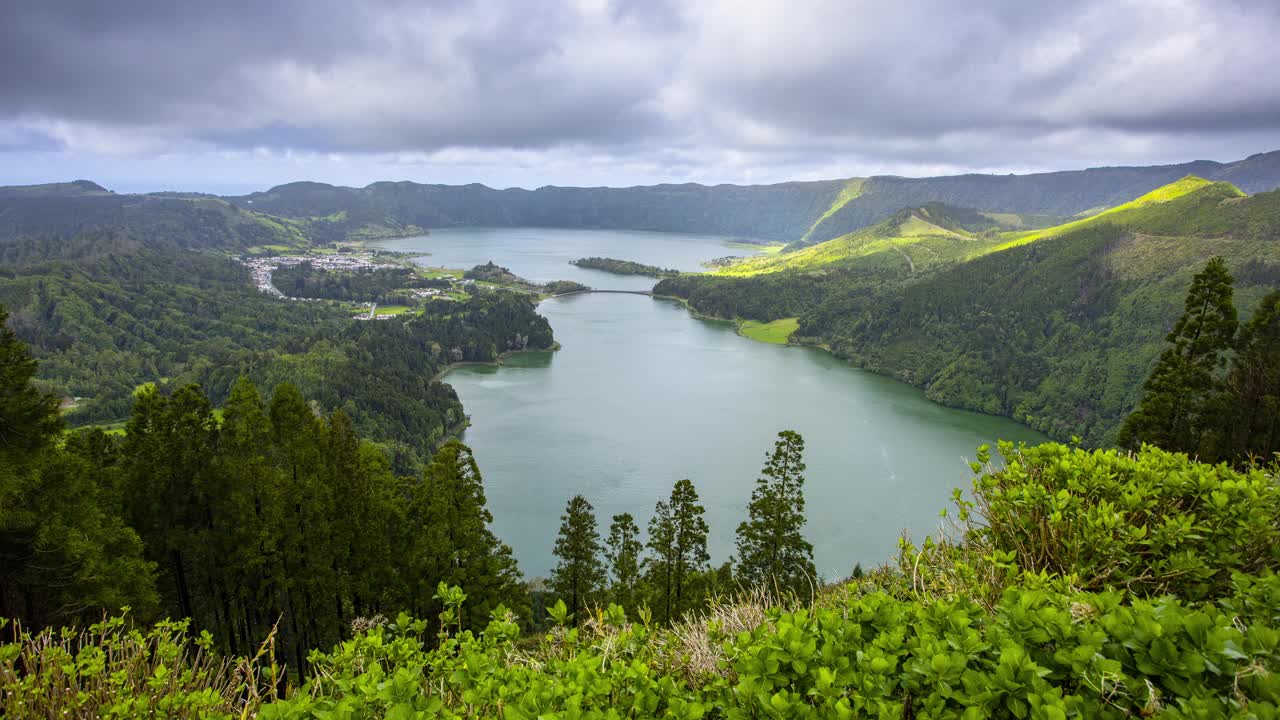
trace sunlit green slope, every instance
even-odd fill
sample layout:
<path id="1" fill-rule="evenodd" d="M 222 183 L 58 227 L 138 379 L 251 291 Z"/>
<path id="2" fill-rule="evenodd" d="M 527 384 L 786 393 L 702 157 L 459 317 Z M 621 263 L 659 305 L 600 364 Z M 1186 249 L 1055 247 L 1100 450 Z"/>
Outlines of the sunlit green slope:
<path id="1" fill-rule="evenodd" d="M 1190 175 L 1173 183 L 1159 188 L 1132 201 L 1070 223 L 1032 231 L 1006 234 L 1002 242 L 990 248 L 986 252 L 1002 250 L 1049 237 L 1057 237 L 1072 231 L 1102 223 L 1110 223 L 1126 227 L 1140 228 L 1155 220 L 1169 234 L 1201 234 L 1203 222 L 1215 206 L 1224 201 L 1244 197 L 1244 193 L 1229 182 L 1214 182 Z M 1220 231 L 1229 230 L 1224 225 Z"/>
<path id="2" fill-rule="evenodd" d="M 1076 221 L 1033 230 L 1008 230 L 1026 222 L 1021 216 L 1005 213 L 987 213 L 935 204 L 904 210 L 884 222 L 829 241 L 777 256 L 752 259 L 720 269 L 717 274 L 734 278 L 789 271 L 813 271 L 829 266 L 905 266 L 913 273 L 931 266 L 951 265 L 991 253 L 1103 224 L 1115 224 L 1142 232 L 1165 235 L 1208 235 L 1228 233 L 1231 228 L 1215 210 L 1222 203 L 1242 198 L 1245 194 L 1229 183 L 1213 182 L 1194 176 L 1188 176 L 1131 201 Z"/>

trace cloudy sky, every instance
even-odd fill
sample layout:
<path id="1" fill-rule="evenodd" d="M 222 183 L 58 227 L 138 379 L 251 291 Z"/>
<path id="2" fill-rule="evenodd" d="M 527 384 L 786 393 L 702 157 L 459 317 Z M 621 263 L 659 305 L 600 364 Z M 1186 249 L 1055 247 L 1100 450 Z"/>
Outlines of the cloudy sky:
<path id="1" fill-rule="evenodd" d="M 750 183 L 884 174 L 931 175 L 974 171 L 1015 172 L 1212 159 L 1225 161 L 1280 148 L 1280 3 L 1275 0 L 1087 0 L 962 2 L 950 0 L 454 0 L 424 1 L 224 0 L 216 3 L 163 0 L 3 0 L 0 4 L 0 185 L 88 178 L 118 190 L 190 189 L 237 193 L 303 178 L 356 186 L 380 179 L 507 186 L 644 184 L 662 182 Z"/>

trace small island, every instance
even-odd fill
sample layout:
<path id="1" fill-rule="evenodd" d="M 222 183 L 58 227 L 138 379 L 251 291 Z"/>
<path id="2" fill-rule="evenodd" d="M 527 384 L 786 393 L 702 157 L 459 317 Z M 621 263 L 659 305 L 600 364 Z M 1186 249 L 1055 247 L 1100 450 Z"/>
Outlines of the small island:
<path id="1" fill-rule="evenodd" d="M 660 278 L 679 275 L 680 271 L 673 269 L 666 269 L 631 261 L 611 258 L 589 257 L 570 261 L 571 264 L 581 268 L 594 269 L 621 275 L 639 275 Z"/>
<path id="2" fill-rule="evenodd" d="M 544 293 L 551 295 L 560 295 L 578 292 L 583 292 L 590 291 L 592 288 L 586 285 L 570 280 L 557 280 L 546 283 L 542 286 Z"/>

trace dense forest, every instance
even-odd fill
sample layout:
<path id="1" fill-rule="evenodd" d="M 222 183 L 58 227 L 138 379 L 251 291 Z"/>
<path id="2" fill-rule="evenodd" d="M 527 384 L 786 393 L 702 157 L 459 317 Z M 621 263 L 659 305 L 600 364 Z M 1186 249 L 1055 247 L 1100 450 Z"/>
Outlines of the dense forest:
<path id="1" fill-rule="evenodd" d="M 425 288 L 448 289 L 453 285 L 449 278 L 420 278 L 411 268 L 378 268 L 355 271 L 320 270 L 308 262 L 277 268 L 272 275 L 273 283 L 285 296 L 363 302 L 377 302 L 383 304 L 411 304 L 411 296 L 404 291 L 411 288 Z"/>
<path id="2" fill-rule="evenodd" d="M 72 423 L 111 423 L 128 416 L 136 387 L 147 382 L 173 387 L 199 383 L 217 406 L 226 401 L 237 376 L 247 375 L 266 390 L 288 381 L 327 410 L 345 409 L 362 433 L 401 448 L 402 470 L 466 420 L 452 388 L 431 380 L 452 361 L 493 361 L 511 350 L 553 347 L 552 331 L 527 298 L 515 293 L 478 292 L 464 302 L 430 302 L 419 316 L 353 324 L 349 311 L 323 304 L 283 302 L 256 292 L 242 266 L 220 256 L 139 245 L 123 236 L 106 233 L 67 241 L 68 246 L 94 242 L 101 255 L 0 268 L 0 301 L 11 308 L 10 325 L 41 360 L 41 384 L 76 398 L 67 416 Z"/>

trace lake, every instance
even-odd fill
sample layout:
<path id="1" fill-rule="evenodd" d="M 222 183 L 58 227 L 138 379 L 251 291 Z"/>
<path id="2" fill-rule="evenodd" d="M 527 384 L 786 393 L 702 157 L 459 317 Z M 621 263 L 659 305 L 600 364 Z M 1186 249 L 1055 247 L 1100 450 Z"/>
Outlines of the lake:
<path id="1" fill-rule="evenodd" d="M 757 476 L 779 430 L 794 429 L 806 439 L 806 536 L 814 544 L 817 569 L 830 579 L 847 575 L 855 563 L 876 565 L 894 554 L 899 533 L 907 529 L 916 540 L 936 530 L 953 487 L 969 487 L 972 476 L 966 464 L 978 445 L 1004 439 L 1042 442 L 1045 436 L 1008 420 L 946 408 L 926 400 L 919 389 L 851 367 L 819 349 L 768 345 L 737 336 L 731 323 L 696 319 L 679 303 L 634 295 L 587 294 L 547 300 L 538 308 L 550 321 L 561 351 L 515 354 L 502 366 L 464 366 L 448 374 L 473 422 L 462 439 L 475 450 L 498 535 L 511 546 L 527 576 L 546 575 L 553 564 L 552 548 L 566 501 L 580 493 L 594 505 L 603 536 L 613 513 L 631 512 L 643 530 L 657 500 L 665 498 L 678 478 L 692 479 L 706 507 L 713 563 L 721 563 L 733 553 L 735 529 L 742 520 Z M 608 256 L 692 270 L 704 259 L 743 252 L 724 248 L 724 239 L 672 234 L 506 229 L 432 232 L 431 236 L 380 243 L 387 248 L 431 251 L 425 264 L 464 267 L 492 260 L 531 280 L 572 279 L 600 288 L 648 288 L 653 280 L 575 269 L 566 260 L 586 255 Z"/>
<path id="2" fill-rule="evenodd" d="M 624 276 L 569 265 L 570 260 L 594 256 L 624 259 L 665 268 L 694 272 L 704 270 L 700 263 L 717 257 L 753 254 L 750 250 L 727 248 L 725 237 L 656 232 L 526 228 L 464 228 L 431 230 L 430 235 L 377 242 L 377 246 L 390 250 L 431 253 L 419 259 L 421 265 L 466 269 L 491 261 L 508 268 L 525 279 L 538 283 L 560 280 L 573 280 L 597 289 L 648 290 L 656 283 L 655 279 L 643 276 Z"/>

